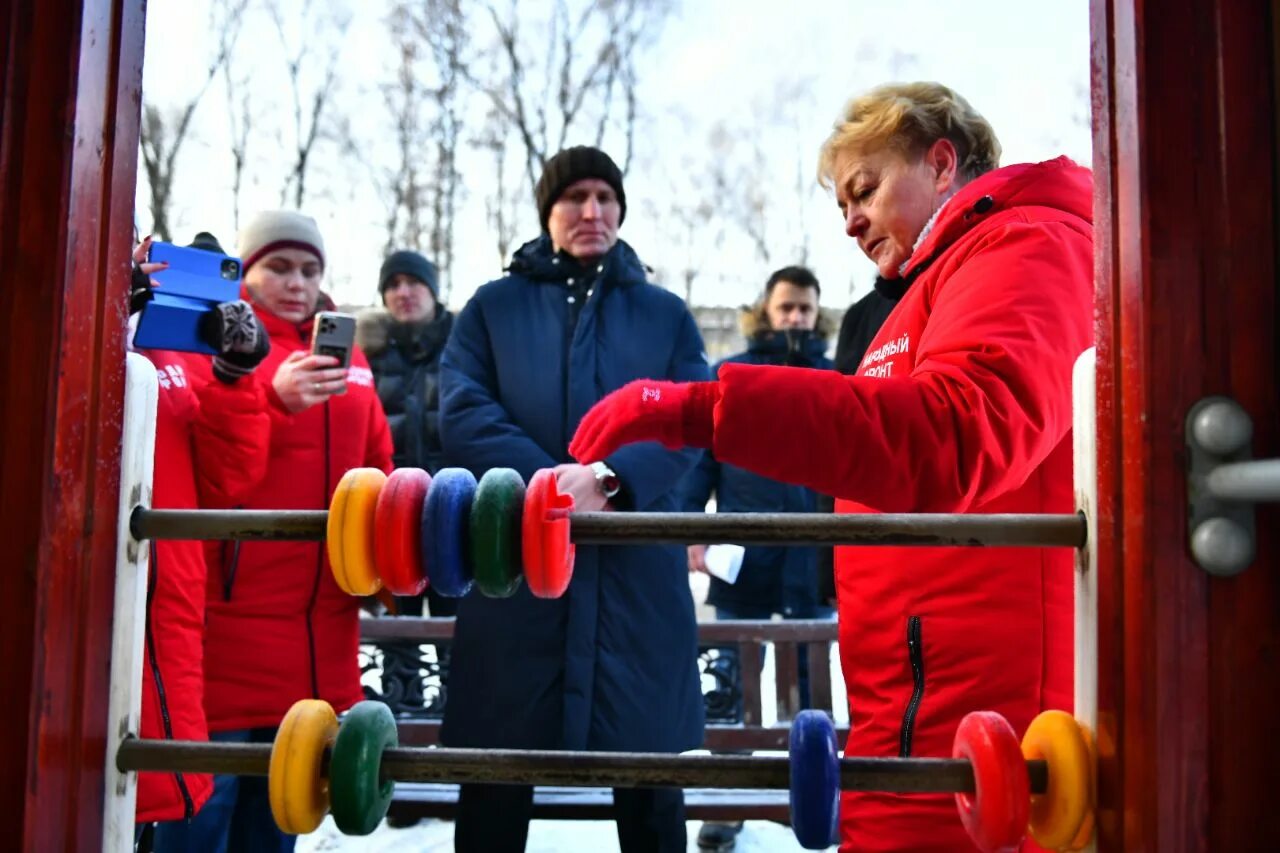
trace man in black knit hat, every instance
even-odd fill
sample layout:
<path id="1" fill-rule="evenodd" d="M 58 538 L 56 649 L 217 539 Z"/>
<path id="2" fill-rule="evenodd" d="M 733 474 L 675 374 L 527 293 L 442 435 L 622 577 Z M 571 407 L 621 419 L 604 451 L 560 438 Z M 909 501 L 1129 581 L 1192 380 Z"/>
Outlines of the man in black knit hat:
<path id="1" fill-rule="evenodd" d="M 560 152 L 548 161 L 534 194 L 543 234 L 517 250 L 505 276 L 482 286 L 456 319 L 441 365 L 441 415 L 445 464 L 467 466 L 478 476 L 492 468 L 513 468 L 528 482 L 537 470 L 554 470 L 558 492 L 571 494 L 577 511 L 673 511 L 675 485 L 696 459 L 692 452 L 673 453 L 654 443 L 579 465 L 568 454 L 569 441 L 582 415 L 602 396 L 641 376 L 691 382 L 709 376 L 701 336 L 681 298 L 648 282 L 645 266 L 617 233 L 627 211 L 622 173 L 598 148 L 576 147 Z M 683 548 L 657 545 L 578 546 L 571 583 L 559 598 L 539 598 L 522 585 L 503 598 L 470 593 L 459 604 L 441 742 L 457 747 L 680 752 L 702 745 L 703 705 L 697 665 L 697 636 Z M 531 786 L 463 784 L 460 795 L 454 846 L 461 853 L 523 850 L 534 803 Z M 621 851 L 685 851 L 687 843 L 683 794 L 678 788 L 615 789 L 613 802 Z"/>

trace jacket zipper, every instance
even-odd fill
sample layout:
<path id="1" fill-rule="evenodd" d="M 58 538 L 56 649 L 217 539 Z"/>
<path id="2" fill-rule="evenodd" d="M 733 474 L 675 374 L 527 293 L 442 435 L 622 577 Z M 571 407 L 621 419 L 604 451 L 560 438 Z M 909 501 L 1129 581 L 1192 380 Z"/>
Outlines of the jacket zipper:
<path id="1" fill-rule="evenodd" d="M 150 548 L 151 570 L 148 584 L 145 625 L 147 639 L 146 646 L 149 663 L 158 697 L 158 705 L 166 740 L 174 740 L 171 718 L 167 703 L 167 696 L 164 686 L 155 645 L 151 619 L 153 598 L 158 578 L 159 565 L 156 545 L 153 541 Z M 174 776 L 184 803 L 184 820 L 190 820 L 195 812 L 194 803 L 182 773 L 175 771 Z"/>
<path id="2" fill-rule="evenodd" d="M 222 542 L 222 560 L 224 579 L 223 588 L 224 602 L 230 602 L 240 557 L 241 541 Z M 230 560 L 227 559 L 228 546 L 230 546 L 231 552 Z M 241 509 L 244 505 L 237 505 L 235 509 Z"/>
<path id="3" fill-rule="evenodd" d="M 316 557 L 316 565 L 313 583 L 306 611 L 306 626 L 309 654 L 309 662 L 312 693 L 313 698 L 320 699 L 320 694 L 314 624 L 314 612 L 318 596 L 318 592 L 324 565 L 324 542 L 317 544 Z M 330 404 L 327 399 L 323 404 L 324 408 L 324 479 L 321 506 L 327 506 L 329 497 L 330 467 Z"/>
<path id="4" fill-rule="evenodd" d="M 913 681 L 913 692 L 904 712 L 900 738 L 900 757 L 911 757 L 912 739 L 917 716 L 925 687 L 925 673 L 922 644 L 921 620 L 919 616 L 909 616 L 907 626 L 907 646 Z"/>

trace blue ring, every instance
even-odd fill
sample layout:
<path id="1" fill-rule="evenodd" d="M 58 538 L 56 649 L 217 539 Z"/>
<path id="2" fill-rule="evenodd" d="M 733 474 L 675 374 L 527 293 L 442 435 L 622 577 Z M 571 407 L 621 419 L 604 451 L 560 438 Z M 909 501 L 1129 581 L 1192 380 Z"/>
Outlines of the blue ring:
<path id="1" fill-rule="evenodd" d="M 797 840 L 804 849 L 821 850 L 832 845 L 838 825 L 840 796 L 839 754 L 833 722 L 823 711 L 808 709 L 800 712 L 792 722 L 789 741 L 790 771 L 790 811 L 792 827 Z"/>
<path id="2" fill-rule="evenodd" d="M 421 537 L 424 561 L 429 585 L 443 596 L 457 598 L 465 596 L 474 584 L 474 576 L 468 558 L 468 533 L 470 509 L 478 483 L 470 471 L 460 468 L 446 468 L 439 471 L 433 478 L 423 505 L 421 525 Z"/>

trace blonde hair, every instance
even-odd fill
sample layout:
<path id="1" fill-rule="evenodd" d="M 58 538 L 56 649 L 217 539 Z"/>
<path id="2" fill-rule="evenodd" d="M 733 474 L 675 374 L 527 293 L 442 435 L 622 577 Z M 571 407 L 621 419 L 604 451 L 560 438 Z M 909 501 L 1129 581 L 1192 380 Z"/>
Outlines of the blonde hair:
<path id="1" fill-rule="evenodd" d="M 818 183 L 829 189 L 834 179 L 835 160 L 842 154 L 869 152 L 888 147 L 907 157 L 919 156 L 939 139 L 948 139 L 957 148 L 958 174 L 966 182 L 998 167 L 1001 148 L 993 128 L 965 99 L 947 87 L 934 82 L 884 84 L 850 100 L 819 152 Z"/>

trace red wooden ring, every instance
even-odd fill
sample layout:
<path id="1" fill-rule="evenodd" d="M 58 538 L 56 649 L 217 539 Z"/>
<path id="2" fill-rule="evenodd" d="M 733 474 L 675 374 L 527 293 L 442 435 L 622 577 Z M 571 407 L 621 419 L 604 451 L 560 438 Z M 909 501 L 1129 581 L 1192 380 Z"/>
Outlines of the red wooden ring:
<path id="1" fill-rule="evenodd" d="M 522 552 L 526 582 L 534 595 L 543 598 L 557 598 L 564 594 L 572 577 L 575 549 L 570 540 L 570 514 L 575 506 L 572 495 L 558 493 L 554 471 L 543 468 L 534 474 L 527 487 L 522 522 Z"/>
<path id="2" fill-rule="evenodd" d="M 420 518 L 424 501 L 431 483 L 431 476 L 424 470 L 417 468 L 400 468 L 392 472 L 379 495 L 375 511 L 375 559 L 378 572 L 385 586 L 395 595 L 410 596 L 421 594 L 429 584 L 422 559 Z"/>
<path id="3" fill-rule="evenodd" d="M 1030 787 L 1026 761 L 1014 730 L 1004 717 L 995 712 L 981 711 L 967 714 L 959 725 L 953 745 L 953 757 L 969 759 L 973 769 L 975 785 L 974 794 L 959 793 L 955 795 L 961 821 L 972 840 L 983 853 L 1010 853 L 1019 849 L 1027 830 L 1030 808 Z"/>

